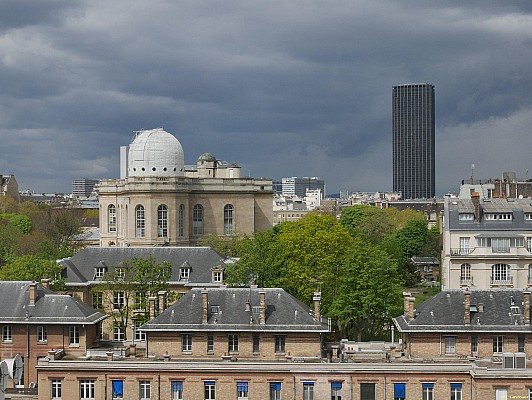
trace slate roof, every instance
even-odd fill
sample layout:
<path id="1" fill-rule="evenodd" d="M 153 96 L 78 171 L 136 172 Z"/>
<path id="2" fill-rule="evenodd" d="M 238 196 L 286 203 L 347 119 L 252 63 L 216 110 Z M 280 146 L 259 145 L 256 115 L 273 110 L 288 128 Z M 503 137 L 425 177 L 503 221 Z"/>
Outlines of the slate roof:
<path id="1" fill-rule="evenodd" d="M 470 290 L 471 318 L 471 325 L 466 325 L 464 321 L 465 312 L 464 297 L 464 290 L 443 291 L 421 304 L 415 311 L 415 319 L 408 321 L 403 315 L 393 319 L 396 326 L 402 332 L 457 332 L 461 331 L 468 332 L 532 332 L 532 326 L 524 324 L 523 292 L 518 290 L 490 290 Z"/>
<path id="2" fill-rule="evenodd" d="M 212 283 L 212 268 L 225 268 L 224 257 L 210 247 L 115 247 L 105 248 L 96 247 L 83 249 L 73 256 L 59 261 L 64 268 L 64 276 L 67 286 L 83 284 L 89 284 L 94 281 L 95 268 L 102 266 L 112 267 L 118 265 L 121 261 L 135 257 L 145 259 L 152 256 L 156 262 L 169 262 L 172 266 L 171 284 L 182 284 L 187 287 L 200 286 L 208 286 Z M 180 270 L 182 266 L 190 268 L 190 275 L 188 280 L 184 281 L 180 280 Z M 212 284 L 218 286 L 220 284 Z"/>
<path id="3" fill-rule="evenodd" d="M 524 213 L 532 213 L 532 200 L 527 198 L 523 199 L 510 199 L 496 198 L 480 200 L 482 214 L 489 213 L 513 213 L 513 220 L 487 220 L 482 217 L 480 223 L 474 220 L 468 221 L 459 221 L 459 214 L 464 213 L 474 214 L 474 206 L 472 200 L 468 199 L 446 199 L 445 212 L 445 229 L 466 231 L 473 230 L 481 231 L 483 230 L 496 231 L 500 230 L 504 231 L 509 230 L 532 231 L 532 220 L 525 220 Z"/>
<path id="4" fill-rule="evenodd" d="M 21 324 L 94 324 L 106 318 L 107 315 L 92 308 L 75 299 L 68 295 L 60 295 L 37 284 L 37 298 L 34 305 L 30 305 L 30 286 L 31 282 L 23 281 L 0 281 L 0 319 L 0 323 Z"/>
<path id="5" fill-rule="evenodd" d="M 291 332 L 329 332 L 327 323 L 321 323 L 315 320 L 311 309 L 307 306 L 280 288 L 257 289 L 253 288 L 209 288 L 208 293 L 208 324 L 202 324 L 202 289 L 193 289 L 161 314 L 144 325 L 140 329 L 146 331 L 229 331 L 240 332 L 244 331 Z M 260 299 L 259 290 L 265 290 L 265 324 L 259 324 L 259 312 L 252 309 L 259 306 Z M 212 306 L 219 306 L 219 313 L 212 313 Z M 250 304 L 250 311 L 246 311 L 246 304 L 249 300 Z"/>

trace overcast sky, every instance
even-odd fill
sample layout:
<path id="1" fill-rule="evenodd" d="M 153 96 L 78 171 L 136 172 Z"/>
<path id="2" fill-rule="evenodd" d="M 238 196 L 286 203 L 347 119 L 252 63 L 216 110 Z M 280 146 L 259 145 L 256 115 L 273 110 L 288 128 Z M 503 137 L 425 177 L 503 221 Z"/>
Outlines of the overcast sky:
<path id="1" fill-rule="evenodd" d="M 184 147 L 186 164 L 194 164 L 201 152 L 210 152 L 220 159 L 241 164 L 244 173 L 257 177 L 318 176 L 326 180 L 328 194 L 344 190 L 392 190 L 391 89 L 395 84 L 425 82 L 436 85 L 436 193 L 457 192 L 461 180 L 471 175 L 471 164 L 475 164 L 475 178 L 499 177 L 502 171 L 513 171 L 524 178 L 532 163 L 532 1 L 524 0 L 407 0 L 401 1 L 369 0 L 285 1 L 119 0 L 1 0 L 0 13 L 0 174 L 15 174 L 21 190 L 70 192 L 72 178 L 111 178 L 119 176 L 119 146 L 129 144 L 136 130 L 162 127 L 176 136 Z"/>

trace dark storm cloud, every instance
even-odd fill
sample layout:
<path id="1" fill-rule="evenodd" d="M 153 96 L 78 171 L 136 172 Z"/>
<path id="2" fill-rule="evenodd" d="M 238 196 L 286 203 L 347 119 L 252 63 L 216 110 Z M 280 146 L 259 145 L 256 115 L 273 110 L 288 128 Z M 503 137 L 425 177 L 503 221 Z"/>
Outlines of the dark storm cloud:
<path id="1" fill-rule="evenodd" d="M 10 1 L 0 3 L 0 136 L 5 155 L 0 161 L 0 173 L 14 173 L 22 186 L 41 191 L 68 191 L 72 178 L 118 176 L 118 147 L 129 143 L 135 130 L 162 126 L 177 136 L 183 144 L 187 164 L 205 150 L 231 162 L 238 162 L 254 176 L 319 176 L 327 180 L 328 190 L 390 190 L 391 184 L 391 87 L 398 83 L 429 82 L 436 86 L 437 128 L 437 186 L 440 193 L 456 189 L 474 162 L 483 178 L 498 176 L 502 169 L 526 171 L 530 142 L 526 123 L 531 121 L 532 6 L 520 1 L 368 1 L 205 1 L 48 1 L 30 3 Z M 482 162 L 494 154 L 502 160 L 497 163 Z"/>

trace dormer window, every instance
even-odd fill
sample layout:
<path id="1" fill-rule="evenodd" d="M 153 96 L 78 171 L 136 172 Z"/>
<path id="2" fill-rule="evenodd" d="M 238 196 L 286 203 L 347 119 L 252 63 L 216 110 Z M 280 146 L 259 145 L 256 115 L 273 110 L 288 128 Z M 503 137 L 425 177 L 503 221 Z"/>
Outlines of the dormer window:
<path id="1" fill-rule="evenodd" d="M 511 306 L 511 311 L 513 315 L 518 315 L 520 314 L 520 310 L 518 306 Z"/>
<path id="2" fill-rule="evenodd" d="M 211 313 L 214 314 L 219 314 L 220 312 L 220 306 L 218 305 L 212 305 L 210 308 Z"/>
<path id="3" fill-rule="evenodd" d="M 215 283 L 222 283 L 223 279 L 223 271 L 213 271 L 212 277 L 212 281 Z"/>
<path id="4" fill-rule="evenodd" d="M 253 314 L 259 314 L 260 312 L 260 306 L 253 306 L 252 311 L 253 309 Z"/>
<path id="5" fill-rule="evenodd" d="M 485 219 L 490 221 L 493 220 L 512 220 L 512 213 L 486 213 L 485 215 Z"/>
<path id="6" fill-rule="evenodd" d="M 96 267 L 95 269 L 94 278 L 95 280 L 102 279 L 104 276 L 107 270 L 107 268 L 105 267 Z"/>
<path id="7" fill-rule="evenodd" d="M 180 271 L 180 280 L 188 280 L 190 276 L 190 271 L 191 269 L 187 267 L 188 268 L 181 268 Z"/>
<path id="8" fill-rule="evenodd" d="M 525 216 L 525 220 L 532 221 L 532 213 L 525 213 L 524 216 Z"/>
<path id="9" fill-rule="evenodd" d="M 125 268 L 116 268 L 116 277 L 120 279 L 124 279 L 126 273 Z"/>
<path id="10" fill-rule="evenodd" d="M 474 219 L 474 214 L 472 213 L 460 213 L 459 216 L 459 221 L 473 221 Z"/>

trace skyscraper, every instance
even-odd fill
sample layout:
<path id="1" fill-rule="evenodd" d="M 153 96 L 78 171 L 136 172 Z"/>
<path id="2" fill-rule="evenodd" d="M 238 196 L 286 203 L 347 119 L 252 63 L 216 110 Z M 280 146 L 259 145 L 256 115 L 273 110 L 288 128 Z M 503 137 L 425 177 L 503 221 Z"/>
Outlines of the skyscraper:
<path id="1" fill-rule="evenodd" d="M 401 192 L 404 199 L 431 198 L 435 196 L 435 104 L 434 85 L 422 83 L 418 84 L 404 84 L 392 87 L 392 120 L 393 142 L 393 190 Z"/>

